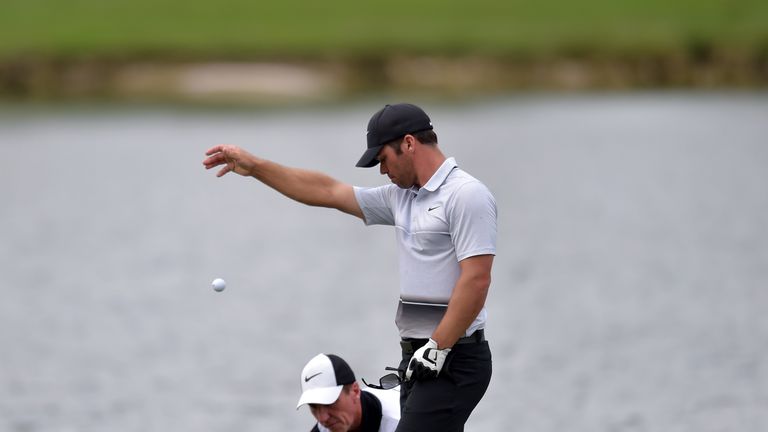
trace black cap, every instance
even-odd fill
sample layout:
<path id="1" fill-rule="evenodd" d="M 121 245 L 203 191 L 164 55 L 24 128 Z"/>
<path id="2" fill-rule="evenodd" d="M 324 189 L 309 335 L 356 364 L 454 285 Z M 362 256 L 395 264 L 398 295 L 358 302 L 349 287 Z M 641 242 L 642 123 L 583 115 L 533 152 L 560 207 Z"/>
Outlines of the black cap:
<path id="1" fill-rule="evenodd" d="M 367 130 L 367 149 L 356 165 L 358 167 L 372 167 L 378 164 L 377 155 L 385 144 L 408 134 L 433 129 L 431 120 L 422 109 L 412 104 L 401 103 L 392 105 L 387 105 L 372 116 L 369 122 Z"/>
<path id="2" fill-rule="evenodd" d="M 340 357 L 336 355 L 332 354 L 327 354 L 327 356 L 330 360 L 333 367 L 334 373 L 336 380 L 337 385 L 343 385 L 350 384 L 355 382 L 355 376 L 352 370 L 346 361 Z"/>

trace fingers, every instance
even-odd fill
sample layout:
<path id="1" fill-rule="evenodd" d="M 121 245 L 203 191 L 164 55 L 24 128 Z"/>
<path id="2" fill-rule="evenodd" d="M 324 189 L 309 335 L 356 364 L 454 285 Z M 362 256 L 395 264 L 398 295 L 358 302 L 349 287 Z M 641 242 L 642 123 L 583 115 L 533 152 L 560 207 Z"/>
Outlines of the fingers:
<path id="1" fill-rule="evenodd" d="M 203 164 L 206 169 L 210 169 L 219 165 L 227 163 L 227 157 L 226 146 L 222 145 L 217 145 L 207 150 L 205 154 L 210 157 L 204 159 Z"/>
<path id="2" fill-rule="evenodd" d="M 224 145 L 217 145 L 207 150 L 205 154 L 208 156 L 213 155 L 211 154 L 222 152 L 224 148 Z"/>
<path id="3" fill-rule="evenodd" d="M 221 165 L 225 165 L 217 172 L 216 176 L 221 177 L 230 172 L 235 172 L 241 175 L 245 175 L 248 171 L 247 165 L 249 154 L 238 147 L 230 145 L 218 145 L 210 148 L 206 152 L 207 158 L 203 160 L 203 164 L 207 170 Z"/>
<path id="4" fill-rule="evenodd" d="M 410 381 L 411 380 L 414 369 L 415 363 L 415 359 L 411 359 L 411 360 L 408 365 L 405 375 L 405 379 L 406 381 Z"/>
<path id="5" fill-rule="evenodd" d="M 209 169 L 224 163 L 224 159 L 223 155 L 219 154 L 217 154 L 208 158 L 207 158 L 203 161 L 203 165 L 204 165 L 206 169 Z"/>
<path id="6" fill-rule="evenodd" d="M 232 171 L 231 167 L 227 164 L 221 170 L 220 169 L 216 175 L 217 177 L 221 177 L 228 173 L 228 172 Z"/>
<path id="7" fill-rule="evenodd" d="M 418 381 L 436 378 L 439 373 L 416 362 L 413 367 L 406 372 L 406 381 L 414 380 Z"/>

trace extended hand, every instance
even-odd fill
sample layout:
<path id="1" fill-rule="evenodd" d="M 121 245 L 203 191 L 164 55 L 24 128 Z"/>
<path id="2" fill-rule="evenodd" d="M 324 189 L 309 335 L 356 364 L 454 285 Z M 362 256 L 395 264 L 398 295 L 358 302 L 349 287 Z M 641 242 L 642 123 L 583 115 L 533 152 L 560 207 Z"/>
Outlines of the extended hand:
<path id="1" fill-rule="evenodd" d="M 449 348 L 441 350 L 437 348 L 437 342 L 431 339 L 425 345 L 415 351 L 406 371 L 405 377 L 406 381 L 413 379 L 419 380 L 423 379 L 436 378 L 439 374 L 444 364 L 446 358 L 451 349 Z"/>
<path id="2" fill-rule="evenodd" d="M 217 177 L 221 177 L 231 171 L 244 176 L 250 175 L 254 161 L 254 157 L 247 152 L 236 146 L 228 145 L 219 145 L 209 149 L 206 153 L 208 157 L 203 162 L 206 169 L 210 169 L 220 165 L 226 165 L 217 173 Z"/>

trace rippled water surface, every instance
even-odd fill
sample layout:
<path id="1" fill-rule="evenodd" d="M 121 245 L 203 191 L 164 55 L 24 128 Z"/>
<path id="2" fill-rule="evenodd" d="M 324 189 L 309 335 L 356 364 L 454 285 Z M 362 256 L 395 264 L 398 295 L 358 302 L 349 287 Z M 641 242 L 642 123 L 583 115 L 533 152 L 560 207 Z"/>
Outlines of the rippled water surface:
<path id="1" fill-rule="evenodd" d="M 364 146 L 364 127 L 380 101 L 318 108 L 221 111 L 95 107 L 1 107 L 0 118 L 0 430 L 12 432 L 62 431 L 168 432 L 308 430 L 312 422 L 308 410 L 295 411 L 301 366 L 319 351 L 341 354 L 366 379 L 379 377 L 399 356 L 394 316 L 397 297 L 394 234 L 388 227 L 370 227 L 336 211 L 302 207 L 254 181 L 230 175 L 218 180 L 201 166 L 204 151 L 214 143 L 233 143 L 286 164 L 324 171 L 358 186 L 384 184 L 377 172 L 353 167 Z M 765 94 L 646 94 L 514 97 L 460 104 L 423 104 L 433 119 L 443 150 L 490 187 L 498 199 L 500 235 L 488 308 L 495 374 L 487 394 L 467 424 L 468 431 L 755 431 L 768 430 L 768 98 Z M 230 285 L 220 294 L 209 287 L 213 278 L 224 277 Z"/>

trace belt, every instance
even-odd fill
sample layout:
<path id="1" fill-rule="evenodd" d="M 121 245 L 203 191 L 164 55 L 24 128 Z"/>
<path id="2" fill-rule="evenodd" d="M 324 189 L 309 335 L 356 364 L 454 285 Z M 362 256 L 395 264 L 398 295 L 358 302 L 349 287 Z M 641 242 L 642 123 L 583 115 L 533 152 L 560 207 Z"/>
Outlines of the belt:
<path id="1" fill-rule="evenodd" d="M 411 338 L 403 338 L 400 342 L 403 354 L 413 354 L 418 349 L 427 343 L 429 339 Z M 470 344 L 479 343 L 485 341 L 484 333 L 484 329 L 479 329 L 469 336 L 463 337 L 457 340 L 454 345 Z"/>

